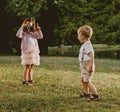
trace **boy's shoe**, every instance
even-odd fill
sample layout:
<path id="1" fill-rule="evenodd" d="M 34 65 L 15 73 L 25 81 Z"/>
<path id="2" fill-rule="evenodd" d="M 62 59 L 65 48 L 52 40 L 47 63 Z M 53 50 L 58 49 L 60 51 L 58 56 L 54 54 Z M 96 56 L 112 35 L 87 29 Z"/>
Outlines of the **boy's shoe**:
<path id="1" fill-rule="evenodd" d="M 86 97 L 86 98 L 90 97 L 90 94 L 83 93 L 82 95 L 81 93 L 79 97 L 81 98 Z"/>
<path id="2" fill-rule="evenodd" d="M 92 94 L 94 95 L 90 97 L 89 96 L 88 101 L 92 100 L 96 101 L 100 100 L 100 96 L 97 94 Z"/>
<path id="3" fill-rule="evenodd" d="M 30 83 L 27 81 L 23 81 L 23 85 L 28 85 Z"/>

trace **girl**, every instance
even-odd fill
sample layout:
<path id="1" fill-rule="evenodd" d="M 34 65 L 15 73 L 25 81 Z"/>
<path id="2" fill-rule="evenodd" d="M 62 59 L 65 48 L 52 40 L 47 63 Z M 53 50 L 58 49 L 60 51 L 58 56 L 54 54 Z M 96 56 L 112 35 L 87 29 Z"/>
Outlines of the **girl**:
<path id="1" fill-rule="evenodd" d="M 40 53 L 38 45 L 37 39 L 42 39 L 43 37 L 43 35 L 39 26 L 37 26 L 39 25 L 35 26 L 35 20 L 32 18 L 26 18 L 23 22 L 23 24 L 22 24 L 20 29 L 18 31 L 16 35 L 17 37 L 21 38 L 21 61 L 22 59 L 21 64 L 24 65 L 25 65 L 25 67 L 23 75 L 23 83 L 24 85 L 33 84 L 33 76 L 32 78 L 33 73 L 33 69 L 34 65 L 39 65 L 40 63 L 40 58 L 39 53 Z"/>

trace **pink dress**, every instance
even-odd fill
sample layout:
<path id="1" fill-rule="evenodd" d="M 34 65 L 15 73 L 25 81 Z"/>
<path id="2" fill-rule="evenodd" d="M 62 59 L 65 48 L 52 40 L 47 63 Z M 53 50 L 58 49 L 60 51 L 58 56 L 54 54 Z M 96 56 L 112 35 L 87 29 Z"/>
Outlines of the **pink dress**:
<path id="1" fill-rule="evenodd" d="M 22 58 L 21 64 L 24 65 L 29 65 L 33 64 L 36 65 L 40 65 L 40 58 L 39 54 L 40 52 L 38 44 L 37 39 L 42 39 L 43 37 L 43 35 L 41 31 L 37 31 L 28 33 L 24 32 L 22 27 L 21 27 L 16 34 L 17 37 L 21 38 L 22 42 L 21 40 L 21 60 Z"/>

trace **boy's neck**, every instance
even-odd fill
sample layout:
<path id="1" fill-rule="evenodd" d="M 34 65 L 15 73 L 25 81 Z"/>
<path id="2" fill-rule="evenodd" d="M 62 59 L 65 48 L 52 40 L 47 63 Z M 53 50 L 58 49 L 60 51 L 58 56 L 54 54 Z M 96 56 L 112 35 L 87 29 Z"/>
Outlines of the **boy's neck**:
<path id="1" fill-rule="evenodd" d="M 84 40 L 83 44 L 84 43 L 88 41 L 90 40 L 88 39 L 84 39 Z"/>

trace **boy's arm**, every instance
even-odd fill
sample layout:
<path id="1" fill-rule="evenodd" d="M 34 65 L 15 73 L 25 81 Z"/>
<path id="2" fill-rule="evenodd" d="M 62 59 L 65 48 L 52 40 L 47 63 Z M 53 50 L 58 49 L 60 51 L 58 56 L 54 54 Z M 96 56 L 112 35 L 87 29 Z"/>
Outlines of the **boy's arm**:
<path id="1" fill-rule="evenodd" d="M 90 58 L 89 63 L 89 70 L 88 68 L 89 73 L 93 72 L 93 67 L 94 57 L 92 52 L 91 52 L 88 54 Z"/>

